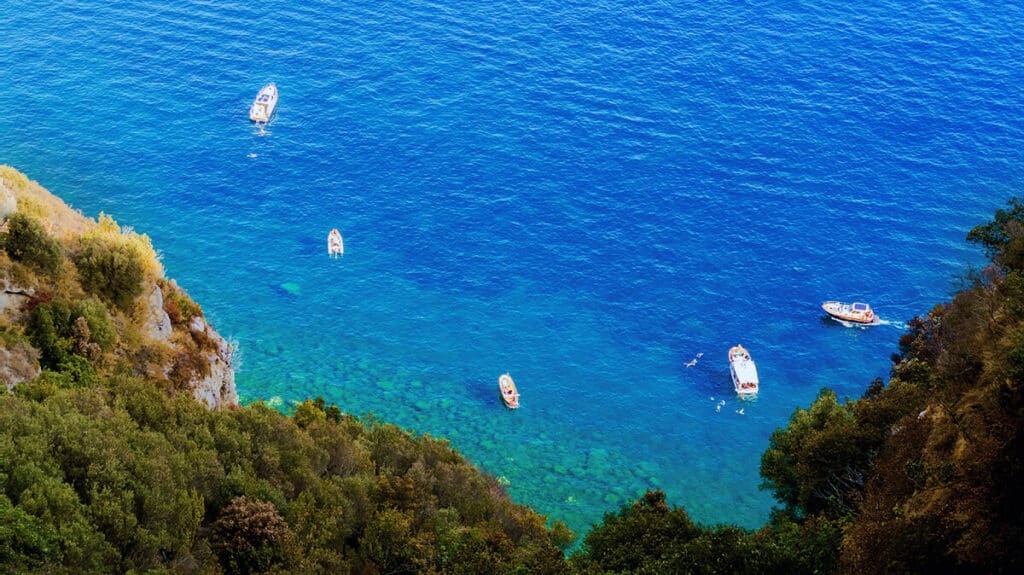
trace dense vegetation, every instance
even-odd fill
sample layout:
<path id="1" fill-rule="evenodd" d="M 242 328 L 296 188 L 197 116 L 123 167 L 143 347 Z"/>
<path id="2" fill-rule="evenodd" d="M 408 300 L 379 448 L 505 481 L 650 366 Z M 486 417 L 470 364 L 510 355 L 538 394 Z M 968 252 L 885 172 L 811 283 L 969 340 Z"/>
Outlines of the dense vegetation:
<path id="1" fill-rule="evenodd" d="M 561 550 L 573 540 L 562 528 L 549 532 L 542 517 L 509 501 L 495 480 L 480 474 L 444 442 L 428 437 L 413 437 L 395 427 L 373 421 L 363 423 L 313 401 L 301 404 L 290 419 L 260 404 L 237 410 L 209 410 L 185 395 L 171 396 L 138 377 L 115 376 L 90 387 L 63 389 L 43 380 L 18 386 L 16 396 L 0 397 L 0 568 L 12 572 L 122 572 L 166 569 L 178 572 L 332 572 L 383 573 L 438 572 L 461 573 L 557 573 L 565 570 Z"/>
<path id="2" fill-rule="evenodd" d="M 827 388 L 772 435 L 761 464 L 762 478 L 781 505 L 761 530 L 698 525 L 656 490 L 604 518 L 566 561 L 575 536 L 565 527 L 511 501 L 497 480 L 482 474 L 442 440 L 414 435 L 369 417 L 359 420 L 318 399 L 297 404 L 287 416 L 260 404 L 212 411 L 193 399 L 187 385 L 210 369 L 203 355 L 218 344 L 190 326 L 203 310 L 172 282 L 165 279 L 148 238 L 120 228 L 109 216 L 88 224 L 78 216 L 55 220 L 24 176 L 2 167 L 0 183 L 17 194 L 17 207 L 0 230 L 0 282 L 24 299 L 17 309 L 0 310 L 0 351 L 20 368 L 2 373 L 31 373 L 0 398 L 0 573 L 159 572 L 190 573 L 559 573 L 587 575 L 630 573 L 998 573 L 1024 570 L 1024 497 L 1018 488 L 1024 478 L 1024 203 L 1016 199 L 967 237 L 985 249 L 993 264 L 970 276 L 954 299 L 913 320 L 893 357 L 890 382 L 871 381 L 861 399 L 843 401 Z M 147 292 L 162 296 L 162 309 L 173 328 L 160 342 L 145 334 Z"/>

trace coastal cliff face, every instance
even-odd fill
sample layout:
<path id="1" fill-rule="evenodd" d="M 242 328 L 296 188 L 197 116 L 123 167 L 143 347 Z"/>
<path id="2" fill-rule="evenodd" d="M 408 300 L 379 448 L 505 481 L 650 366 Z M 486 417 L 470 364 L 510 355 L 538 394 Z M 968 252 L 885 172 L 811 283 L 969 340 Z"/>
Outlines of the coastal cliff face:
<path id="1" fill-rule="evenodd" d="M 214 410 L 238 405 L 233 363 L 234 349 L 204 318 L 200 307 L 174 282 L 167 279 L 147 236 L 117 225 L 111 217 L 88 218 L 13 168 L 0 165 L 0 321 L 0 381 L 9 391 L 19 384 L 41 376 L 63 382 L 56 374 L 69 374 L 76 383 L 94 373 L 144 375 L 179 392 L 187 392 Z"/>
<path id="2" fill-rule="evenodd" d="M 210 366 L 209 374 L 199 379 L 191 380 L 190 385 L 194 397 L 213 408 L 221 408 L 238 404 L 238 397 L 235 386 L 234 368 L 232 362 L 234 355 L 234 348 L 209 325 L 200 317 L 196 317 L 190 324 L 190 330 L 194 333 L 200 333 L 215 343 L 215 349 L 204 352 L 204 357 Z"/>

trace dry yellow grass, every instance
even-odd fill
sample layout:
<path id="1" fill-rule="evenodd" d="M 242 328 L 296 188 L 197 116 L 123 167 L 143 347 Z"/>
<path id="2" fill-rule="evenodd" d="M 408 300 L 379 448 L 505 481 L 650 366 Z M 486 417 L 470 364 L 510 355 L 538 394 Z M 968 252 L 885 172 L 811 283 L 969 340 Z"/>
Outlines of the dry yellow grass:
<path id="1" fill-rule="evenodd" d="M 147 235 L 134 232 L 131 228 L 119 226 L 113 218 L 101 212 L 98 221 L 87 217 L 69 206 L 62 200 L 11 166 L 0 165 L 0 186 L 16 199 L 19 212 L 39 219 L 46 231 L 67 246 L 77 244 L 81 238 L 102 236 L 106 239 L 122 242 L 138 255 L 148 279 L 153 280 L 163 277 L 163 269 L 159 257 Z"/>
<path id="2" fill-rule="evenodd" d="M 80 236 L 96 223 L 79 212 L 71 208 L 62 200 L 14 168 L 6 165 L 0 165 L 0 185 L 16 199 L 19 211 L 39 219 L 46 231 L 59 240 L 66 240 Z"/>

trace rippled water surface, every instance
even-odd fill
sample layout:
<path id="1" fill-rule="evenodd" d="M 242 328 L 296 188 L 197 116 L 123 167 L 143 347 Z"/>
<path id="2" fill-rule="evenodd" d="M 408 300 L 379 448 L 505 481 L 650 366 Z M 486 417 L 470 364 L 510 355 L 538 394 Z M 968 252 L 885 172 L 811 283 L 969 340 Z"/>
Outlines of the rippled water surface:
<path id="1" fill-rule="evenodd" d="M 0 162 L 16 166 L 90 215 L 105 211 L 153 237 L 168 270 L 199 302 L 220 331 L 241 343 L 240 395 L 281 406 L 317 394 L 355 414 L 371 413 L 422 433 L 443 436 L 487 471 L 506 479 L 512 496 L 581 530 L 651 486 L 661 488 L 700 521 L 761 525 L 773 502 L 759 487 L 758 464 L 771 432 L 826 385 L 853 398 L 887 369 L 904 321 L 949 296 L 953 276 L 982 261 L 963 236 L 1024 185 L 1024 13 L 1019 5 L 972 2 L 572 1 L 319 1 L 45 2 L 9 0 L 0 5 Z M 894 325 L 852 330 L 823 320 L 818 305 L 825 299 L 865 300 Z M 732 393 L 725 354 L 737 342 L 750 349 L 762 375 L 760 398 L 741 404 Z M 251 98 L 269 80 L 281 89 L 277 115 L 263 136 L 246 119 Z M 523 395 L 520 411 L 502 408 L 496 378 L 511 371 Z M 326 232 L 335 226 L 345 235 L 346 255 L 333 261 L 324 254 Z"/>

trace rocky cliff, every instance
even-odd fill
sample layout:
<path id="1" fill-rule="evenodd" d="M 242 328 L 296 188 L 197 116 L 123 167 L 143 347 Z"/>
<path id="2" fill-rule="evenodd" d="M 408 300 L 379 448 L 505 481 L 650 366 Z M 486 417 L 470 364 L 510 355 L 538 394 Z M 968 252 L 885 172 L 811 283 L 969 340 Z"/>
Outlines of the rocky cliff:
<path id="1" fill-rule="evenodd" d="M 180 392 L 189 393 L 212 408 L 230 407 L 238 404 L 234 378 L 234 349 L 203 317 L 202 310 L 178 284 L 168 279 L 147 237 L 117 225 L 110 216 L 86 217 L 13 168 L 0 165 L 0 329 L 0 381 L 8 389 L 48 373 L 71 373 L 82 378 L 78 368 L 85 364 L 96 373 L 145 375 Z"/>

